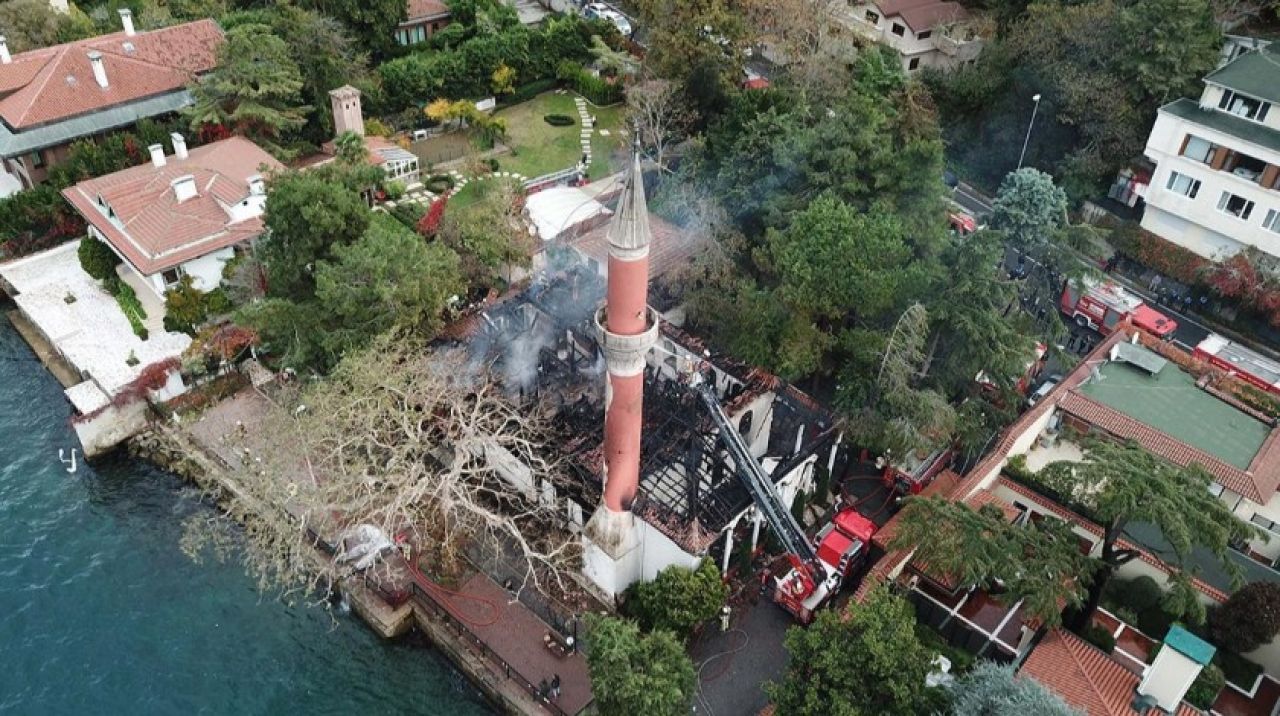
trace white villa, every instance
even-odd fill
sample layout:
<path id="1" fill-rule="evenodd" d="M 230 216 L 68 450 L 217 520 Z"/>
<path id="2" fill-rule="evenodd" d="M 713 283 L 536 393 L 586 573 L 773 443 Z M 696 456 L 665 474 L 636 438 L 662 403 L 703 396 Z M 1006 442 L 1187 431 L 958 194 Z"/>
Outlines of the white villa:
<path id="1" fill-rule="evenodd" d="M 1246 51 L 1204 78 L 1205 87 L 1199 100 L 1182 98 L 1161 107 L 1144 153 L 1157 166 L 1147 193 L 1142 228 L 1207 258 L 1224 258 L 1251 246 L 1271 256 L 1280 257 L 1280 109 L 1271 106 L 1280 101 L 1280 52 L 1268 48 Z"/>
<path id="2" fill-rule="evenodd" d="M 195 288 L 206 292 L 219 286 L 223 266 L 239 248 L 262 234 L 266 193 L 264 179 L 269 172 L 284 169 L 282 164 L 249 140 L 235 136 L 188 151 L 181 134 L 172 134 L 173 153 L 166 157 L 162 144 L 150 146 L 151 162 L 77 184 L 61 192 L 87 222 L 89 235 L 111 247 L 146 287 L 160 297 L 185 276 L 192 276 Z"/>

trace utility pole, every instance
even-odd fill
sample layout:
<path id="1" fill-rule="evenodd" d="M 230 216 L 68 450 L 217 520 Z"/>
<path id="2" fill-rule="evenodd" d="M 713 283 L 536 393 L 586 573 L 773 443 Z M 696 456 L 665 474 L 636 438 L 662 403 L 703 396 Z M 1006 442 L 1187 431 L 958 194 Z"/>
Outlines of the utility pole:
<path id="1" fill-rule="evenodd" d="M 1020 155 L 1017 167 L 1020 171 L 1022 167 L 1029 141 L 1041 98 L 1041 94 L 1037 93 L 1032 98 L 1034 103 L 1031 117 Z"/>

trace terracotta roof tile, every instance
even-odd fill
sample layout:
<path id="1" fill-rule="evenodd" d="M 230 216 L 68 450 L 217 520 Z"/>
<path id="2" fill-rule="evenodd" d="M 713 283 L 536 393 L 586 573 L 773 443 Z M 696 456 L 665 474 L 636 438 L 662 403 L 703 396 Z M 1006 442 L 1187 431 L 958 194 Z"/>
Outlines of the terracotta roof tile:
<path id="1" fill-rule="evenodd" d="M 248 196 L 248 178 L 283 168 L 279 162 L 247 139 L 234 137 L 190 150 L 186 160 L 167 156 L 165 166 L 156 168 L 150 162 L 65 188 L 62 194 L 107 240 L 145 274 L 155 273 L 211 252 L 253 238 L 262 232 L 263 223 L 258 217 L 233 222 L 224 205 L 233 205 Z M 197 196 L 178 203 L 170 183 L 188 174 L 196 180 Z M 104 216 L 96 201 L 102 197 L 121 224 L 121 228 Z"/>
<path id="2" fill-rule="evenodd" d="M 183 89 L 196 75 L 215 68 L 217 51 L 223 41 L 222 31 L 214 21 L 206 19 L 128 36 L 121 32 L 13 55 L 12 62 L 0 66 L 0 118 L 13 129 L 19 130 Z M 95 80 L 88 54 L 91 50 L 101 52 L 109 86 L 102 89 Z"/>
<path id="3" fill-rule="evenodd" d="M 1140 678 L 1116 660 L 1072 634 L 1060 629 L 1054 629 L 1032 651 L 1022 666 L 1020 673 L 1034 679 L 1063 698 L 1070 705 L 1081 710 L 1088 716 L 1135 716 L 1139 713 L 1129 707 Z M 1184 703 L 1179 706 L 1174 716 L 1195 716 L 1201 712 Z M 1154 716 L 1164 712 L 1152 708 L 1145 716 Z"/>
<path id="4" fill-rule="evenodd" d="M 406 22 L 417 21 L 451 15 L 450 10 L 443 0 L 408 0 Z"/>
<path id="5" fill-rule="evenodd" d="M 659 278 L 687 265 L 706 244 L 705 240 L 684 230 L 650 212 L 649 223 L 651 235 L 649 272 L 651 278 Z M 572 241 L 571 245 L 604 267 L 608 261 L 608 245 L 607 234 L 610 225 L 606 222 L 588 231 Z"/>
<path id="6" fill-rule="evenodd" d="M 885 17 L 899 16 L 916 32 L 931 29 L 942 23 L 962 20 L 967 17 L 967 12 L 959 3 L 941 0 L 882 0 L 876 3 Z"/>

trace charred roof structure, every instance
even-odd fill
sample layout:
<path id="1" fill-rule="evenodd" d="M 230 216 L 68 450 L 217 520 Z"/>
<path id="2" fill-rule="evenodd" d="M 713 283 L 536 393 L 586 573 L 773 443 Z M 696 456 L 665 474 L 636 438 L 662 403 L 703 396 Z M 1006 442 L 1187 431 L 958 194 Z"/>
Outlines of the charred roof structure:
<path id="1" fill-rule="evenodd" d="M 798 390 L 765 371 L 710 353 L 702 342 L 664 321 L 644 371 L 645 394 L 639 488 L 631 510 L 691 554 L 703 554 L 727 526 L 753 504 L 696 394 L 684 381 L 681 365 L 709 360 L 722 402 L 755 454 L 778 481 L 833 439 L 836 425 L 830 413 Z M 570 497 L 587 511 L 600 502 L 604 437 L 605 359 L 593 329 L 593 314 L 604 297 L 605 281 L 584 262 L 535 275 L 526 286 L 511 292 L 447 330 L 447 337 L 467 351 L 472 368 L 498 376 L 511 397 L 552 408 L 557 441 L 551 448 L 565 460 L 579 490 Z"/>

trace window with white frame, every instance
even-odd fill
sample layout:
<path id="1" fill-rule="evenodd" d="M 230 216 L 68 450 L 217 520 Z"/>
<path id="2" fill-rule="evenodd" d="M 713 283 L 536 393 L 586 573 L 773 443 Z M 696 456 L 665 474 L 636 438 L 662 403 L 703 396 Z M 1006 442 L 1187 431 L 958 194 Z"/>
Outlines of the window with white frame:
<path id="1" fill-rule="evenodd" d="M 877 13 L 871 10 L 867 10 L 865 14 L 865 20 L 869 23 L 873 25 L 878 25 L 880 17 Z"/>
<path id="2" fill-rule="evenodd" d="M 932 30 L 926 30 L 921 32 L 917 36 L 917 40 L 924 40 L 929 38 L 932 34 Z"/>
<path id="3" fill-rule="evenodd" d="M 1280 525 L 1274 521 L 1256 513 L 1250 517 L 1250 521 L 1275 535 L 1280 535 Z"/>
<path id="4" fill-rule="evenodd" d="M 900 37 L 905 35 L 905 26 L 898 23 L 893 23 L 891 27 L 891 32 L 895 35 L 900 36 Z"/>
<path id="5" fill-rule="evenodd" d="M 1201 185 L 1200 180 L 1175 171 L 1170 174 L 1167 184 L 1167 189 L 1174 193 L 1194 199 L 1197 195 Z"/>
<path id="6" fill-rule="evenodd" d="M 1231 114 L 1258 122 L 1264 121 L 1269 110 L 1271 103 L 1251 97 L 1240 94 L 1232 90 L 1225 90 L 1219 102 L 1219 108 Z"/>
<path id="7" fill-rule="evenodd" d="M 1273 209 L 1269 209 L 1263 223 L 1264 228 L 1276 233 L 1280 234 L 1280 210 Z"/>
<path id="8" fill-rule="evenodd" d="M 1231 215 L 1243 220 L 1247 220 L 1250 216 L 1256 202 L 1236 195 L 1224 190 L 1218 203 L 1218 209 L 1223 212 Z"/>

